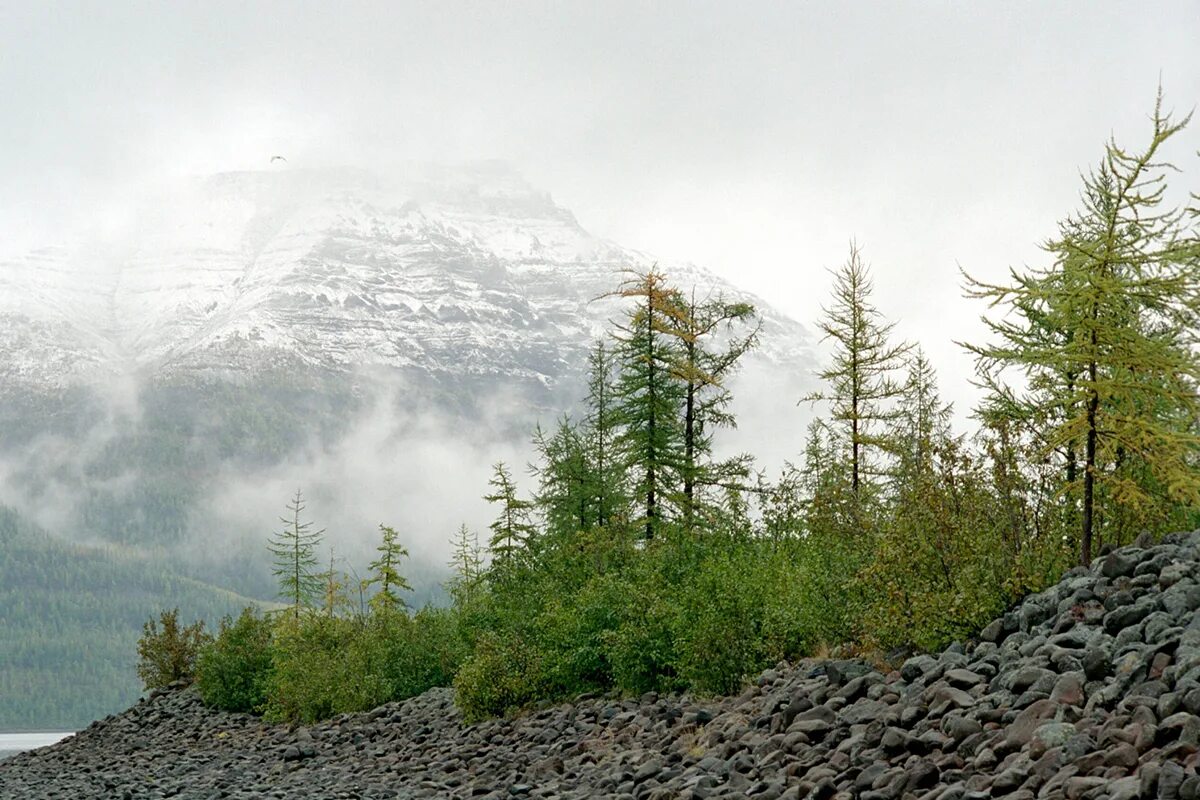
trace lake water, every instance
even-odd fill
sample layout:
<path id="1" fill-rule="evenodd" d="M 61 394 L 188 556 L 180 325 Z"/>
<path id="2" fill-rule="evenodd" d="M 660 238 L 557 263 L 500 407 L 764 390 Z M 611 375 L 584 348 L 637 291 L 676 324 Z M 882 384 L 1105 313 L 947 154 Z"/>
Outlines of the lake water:
<path id="1" fill-rule="evenodd" d="M 42 732 L 38 733 L 0 733 L 0 760 L 22 751 L 51 745 L 73 734 L 72 732 Z"/>

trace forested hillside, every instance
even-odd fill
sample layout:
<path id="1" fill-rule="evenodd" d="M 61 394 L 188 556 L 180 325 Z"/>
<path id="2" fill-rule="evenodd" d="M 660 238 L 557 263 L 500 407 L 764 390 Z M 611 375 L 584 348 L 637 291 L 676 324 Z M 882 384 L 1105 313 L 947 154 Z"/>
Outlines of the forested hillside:
<path id="1" fill-rule="evenodd" d="M 6 508 L 0 507 L 0 730 L 73 730 L 131 703 L 139 694 L 134 646 L 143 622 L 166 603 L 180 606 L 185 616 L 216 620 L 253 602 L 248 598 L 177 575 L 151 560 L 118 551 L 62 543 Z"/>

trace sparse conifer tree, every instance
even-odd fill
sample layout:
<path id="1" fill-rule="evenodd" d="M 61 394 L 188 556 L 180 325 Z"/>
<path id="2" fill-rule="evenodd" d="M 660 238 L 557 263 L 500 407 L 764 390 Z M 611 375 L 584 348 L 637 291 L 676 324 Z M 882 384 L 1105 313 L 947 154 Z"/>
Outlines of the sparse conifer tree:
<path id="1" fill-rule="evenodd" d="M 682 301 L 678 291 L 668 285 L 662 273 L 652 269 L 645 273 L 634 273 L 615 294 L 636 301 L 616 335 L 620 369 L 615 393 L 617 414 L 622 426 L 620 443 L 632 474 L 646 540 L 653 539 L 673 500 L 678 498 L 685 461 L 683 422 L 681 413 L 686 391 L 685 383 L 679 378 L 677 368 L 681 360 L 679 340 L 672 333 L 674 319 L 680 317 Z"/>
<path id="2" fill-rule="evenodd" d="M 494 563 L 500 565 L 510 564 L 520 554 L 536 531 L 529 518 L 533 503 L 518 496 L 515 484 L 507 467 L 502 461 L 494 464 L 494 474 L 489 484 L 494 490 L 483 499 L 500 506 L 500 514 L 490 526 L 492 534 L 489 544 Z"/>
<path id="3" fill-rule="evenodd" d="M 297 490 L 295 496 L 287 506 L 288 515 L 279 519 L 286 526 L 269 540 L 268 548 L 273 558 L 273 573 L 279 581 L 280 597 L 286 601 L 294 619 L 298 619 L 302 610 L 311 608 L 313 600 L 321 595 L 323 582 L 318 570 L 316 550 L 322 539 L 324 529 L 313 531 L 311 522 L 303 520 L 302 515 L 306 508 L 303 502 L 301 490 Z"/>
<path id="4" fill-rule="evenodd" d="M 910 347 L 906 344 L 894 345 L 888 342 L 895 323 L 886 323 L 869 299 L 873 288 L 868 268 L 857 245 L 851 242 L 850 254 L 845 264 L 834 273 L 833 303 L 825 309 L 820 328 L 834 344 L 832 363 L 818 375 L 829 384 L 829 391 L 808 396 L 809 401 L 829 401 L 832 422 L 842 430 L 849 457 L 850 486 L 855 498 L 860 497 L 862 487 L 878 473 L 872 453 L 884 450 L 887 444 L 885 425 L 895 416 L 890 404 L 903 390 L 894 377 Z"/>
<path id="5" fill-rule="evenodd" d="M 402 591 L 411 591 L 412 587 L 399 571 L 400 561 L 409 556 L 408 550 L 399 544 L 397 531 L 388 526 L 380 525 L 382 541 L 376 549 L 379 554 L 378 558 L 370 563 L 371 576 L 367 581 L 368 586 L 379 586 L 368 602 L 373 611 L 387 613 L 407 608 L 407 603 L 397 592 Z"/>
<path id="6" fill-rule="evenodd" d="M 483 561 L 477 533 L 470 531 L 464 522 L 458 530 L 452 542 L 453 546 L 452 555 L 449 565 L 453 571 L 448 587 L 451 594 L 459 604 L 470 604 L 474 597 L 482 580 L 483 572 Z"/>
<path id="7" fill-rule="evenodd" d="M 624 516 L 627 509 L 626 465 L 618 450 L 620 431 L 620 417 L 613 385 L 613 375 L 616 358 L 600 339 L 589 356 L 588 373 L 588 390 L 582 436 L 586 451 L 586 459 L 591 478 L 590 485 L 596 525 L 602 527 L 608 526 L 618 517 Z"/>
<path id="8" fill-rule="evenodd" d="M 596 492 L 593 483 L 595 476 L 588 462 L 586 443 L 569 418 L 564 416 L 560 420 L 553 435 L 547 436 L 539 424 L 535 432 L 534 444 L 541 461 L 532 468 L 540 483 L 535 503 L 541 508 L 551 541 L 560 543 L 581 531 L 587 531 L 597 524 Z"/>
<path id="9" fill-rule="evenodd" d="M 691 298 L 666 305 L 669 330 L 680 342 L 679 359 L 671 371 L 684 385 L 683 420 L 682 506 L 685 524 L 691 527 L 695 510 L 697 485 L 724 483 L 727 491 L 737 491 L 738 487 L 730 484 L 731 479 L 746 476 L 746 459 L 738 459 L 719 465 L 710 464 L 713 431 L 719 427 L 736 427 L 736 421 L 728 409 L 732 396 L 725 383 L 728 377 L 735 371 L 739 361 L 755 344 L 761 325 L 756 319 L 754 307 L 747 303 L 728 302 L 722 296 L 697 300 L 693 289 Z M 751 325 L 750 331 L 736 336 L 731 335 L 735 327 Z M 718 346 L 714 346 L 713 340 L 722 335 L 728 338 Z"/>

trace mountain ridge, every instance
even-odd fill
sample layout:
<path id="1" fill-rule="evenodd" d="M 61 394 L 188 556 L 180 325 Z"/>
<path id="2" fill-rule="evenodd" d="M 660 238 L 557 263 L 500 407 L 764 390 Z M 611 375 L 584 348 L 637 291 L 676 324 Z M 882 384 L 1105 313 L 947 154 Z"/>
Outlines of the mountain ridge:
<path id="1" fill-rule="evenodd" d="M 400 176 L 350 168 L 223 173 L 189 181 L 141 203 L 124 229 L 104 242 L 39 249 L 0 266 L 0 378 L 27 385 L 54 385 L 128 374 L 146 378 L 255 369 L 274 362 L 338 371 L 360 366 L 513 376 L 534 382 L 553 382 L 618 312 L 618 301 L 602 297 L 619 283 L 622 269 L 645 269 L 656 263 L 651 256 L 590 235 L 568 211 L 506 167 L 491 162 L 471 168 L 421 167 Z M 766 327 L 762 356 L 775 363 L 807 360 L 809 344 L 805 328 L 714 274 L 691 264 L 662 264 L 676 283 L 753 302 L 762 310 Z"/>

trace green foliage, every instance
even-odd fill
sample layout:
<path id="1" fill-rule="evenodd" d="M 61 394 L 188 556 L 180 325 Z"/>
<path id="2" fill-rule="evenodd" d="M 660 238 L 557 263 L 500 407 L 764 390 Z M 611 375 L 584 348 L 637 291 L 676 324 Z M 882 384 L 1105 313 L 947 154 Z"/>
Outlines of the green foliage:
<path id="1" fill-rule="evenodd" d="M 312 607 L 313 601 L 321 595 L 323 582 L 317 568 L 316 548 L 325 530 L 313 531 L 311 522 L 302 520 L 302 514 L 305 509 L 301 491 L 297 490 L 296 494 L 286 507 L 290 515 L 279 519 L 286 526 L 270 539 L 268 548 L 273 560 L 273 573 L 279 581 L 279 596 L 287 602 L 290 607 L 293 618 L 298 619 L 302 611 Z"/>
<path id="2" fill-rule="evenodd" d="M 67 543 L 24 519 L 15 512 L 0 505 L 0 730 L 74 730 L 135 703 L 143 688 L 137 674 L 137 643 L 146 620 L 156 617 L 163 608 L 178 604 L 186 617 L 217 619 L 246 605 L 250 599 L 180 575 L 158 559 L 117 549 Z"/>
<path id="3" fill-rule="evenodd" d="M 139 662 L 136 671 L 146 690 L 162 688 L 176 681 L 191 682 L 194 678 L 198 651 L 212 640 L 206 632 L 204 623 L 201 619 L 188 626 L 180 626 L 178 619 L 178 608 L 161 612 L 158 620 L 151 619 L 144 624 L 142 636 L 137 643 Z"/>
<path id="4" fill-rule="evenodd" d="M 848 260 L 834 275 L 833 303 L 825 309 L 821 329 L 834 345 L 832 363 L 819 374 L 829 385 L 829 392 L 810 395 L 809 400 L 825 400 L 830 403 L 832 422 L 838 428 L 849 462 L 851 488 L 857 496 L 863 484 L 870 483 L 878 468 L 872 455 L 886 448 L 879 427 L 891 419 L 890 401 L 899 395 L 900 387 L 893 377 L 910 345 L 891 345 L 888 340 L 895 324 L 883 322 L 880 314 L 870 301 L 873 286 L 868 268 L 857 245 L 852 243 Z"/>
<path id="5" fill-rule="evenodd" d="M 408 607 L 406 601 L 397 594 L 398 591 L 411 591 L 412 587 L 398 571 L 400 559 L 408 557 L 409 553 L 398 541 L 398 534 L 393 528 L 381 525 L 382 543 L 376 548 L 380 556 L 369 565 L 372 575 L 367 581 L 367 585 L 377 585 L 379 588 L 369 601 L 371 608 L 376 611 L 389 612 Z"/>
<path id="6" fill-rule="evenodd" d="M 1078 558 L 1087 565 L 1100 541 L 1123 544 L 1142 528 L 1189 524 L 1200 508 L 1200 477 L 1195 468 L 1200 451 L 1198 380 L 1200 376 L 1200 238 L 1185 208 L 1166 206 L 1166 175 L 1174 168 L 1161 160 L 1160 148 L 1187 125 L 1163 112 L 1161 91 L 1154 110 L 1152 136 L 1144 150 L 1129 153 L 1110 141 L 1099 167 L 1084 178 L 1083 208 L 1060 224 L 1058 237 L 1043 246 L 1054 262 L 1047 268 L 1012 272 L 1009 286 L 970 281 L 970 292 L 1004 311 L 998 319 L 984 318 L 997 341 L 984 345 L 966 345 L 978 357 L 978 370 L 990 394 L 986 414 L 1030 426 L 1037 434 L 1040 456 L 1059 464 L 1058 482 L 1068 502 L 1078 507 Z"/>
<path id="7" fill-rule="evenodd" d="M 496 562 L 511 568 L 521 554 L 535 530 L 529 518 L 533 503 L 519 497 L 510 472 L 504 462 L 497 462 L 494 466 L 494 473 L 489 483 L 493 490 L 483 498 L 499 506 L 499 517 L 489 526 L 492 532 L 489 547 Z"/>
<path id="8" fill-rule="evenodd" d="M 269 683 L 271 679 L 274 626 L 271 620 L 259 615 L 253 608 L 245 608 L 235 621 L 227 616 L 222 619 L 216 638 L 200 650 L 197 660 L 196 685 L 203 700 L 207 705 L 228 711 L 249 712 L 260 712 L 266 703 Z"/>
<path id="9" fill-rule="evenodd" d="M 522 708 L 541 696 L 540 677 L 540 662 L 537 654 L 529 644 L 517 638 L 503 638 L 493 633 L 484 633 L 477 642 L 472 656 L 460 668 L 454 680 L 456 700 L 464 719 L 469 722 L 506 714 Z"/>
<path id="10" fill-rule="evenodd" d="M 681 496 L 681 472 L 685 466 L 684 437 L 682 411 L 686 385 L 679 376 L 677 366 L 682 360 L 678 339 L 671 334 L 673 318 L 679 316 L 682 299 L 677 290 L 669 286 L 663 273 L 652 270 L 632 275 L 616 294 L 635 301 L 615 336 L 619 368 L 614 393 L 614 412 L 621 428 L 617 439 L 638 505 L 638 518 L 647 540 L 653 539 L 670 517 Z"/>
<path id="11" fill-rule="evenodd" d="M 705 561 L 696 575 L 683 589 L 677 611 L 681 618 L 676 625 L 678 632 L 678 671 L 682 680 L 702 692 L 714 694 L 736 693 L 744 678 L 764 664 L 764 643 L 762 637 L 763 588 L 762 573 L 754 568 L 759 565 L 744 558 L 745 554 L 735 550 L 728 554 L 720 554 Z"/>
<path id="12" fill-rule="evenodd" d="M 453 573 L 447 584 L 447 588 L 456 606 L 461 607 L 471 606 L 482 589 L 483 579 L 483 559 L 477 533 L 472 533 L 464 522 L 460 527 L 452 541 L 452 555 L 449 565 Z"/>
<path id="13" fill-rule="evenodd" d="M 341 713 L 371 708 L 388 700 L 379 649 L 371 646 L 362 633 L 362 625 L 354 620 L 307 613 L 301 618 L 285 615 L 276 621 L 271 650 L 271 666 L 264 712 L 268 720 L 310 723 Z"/>

